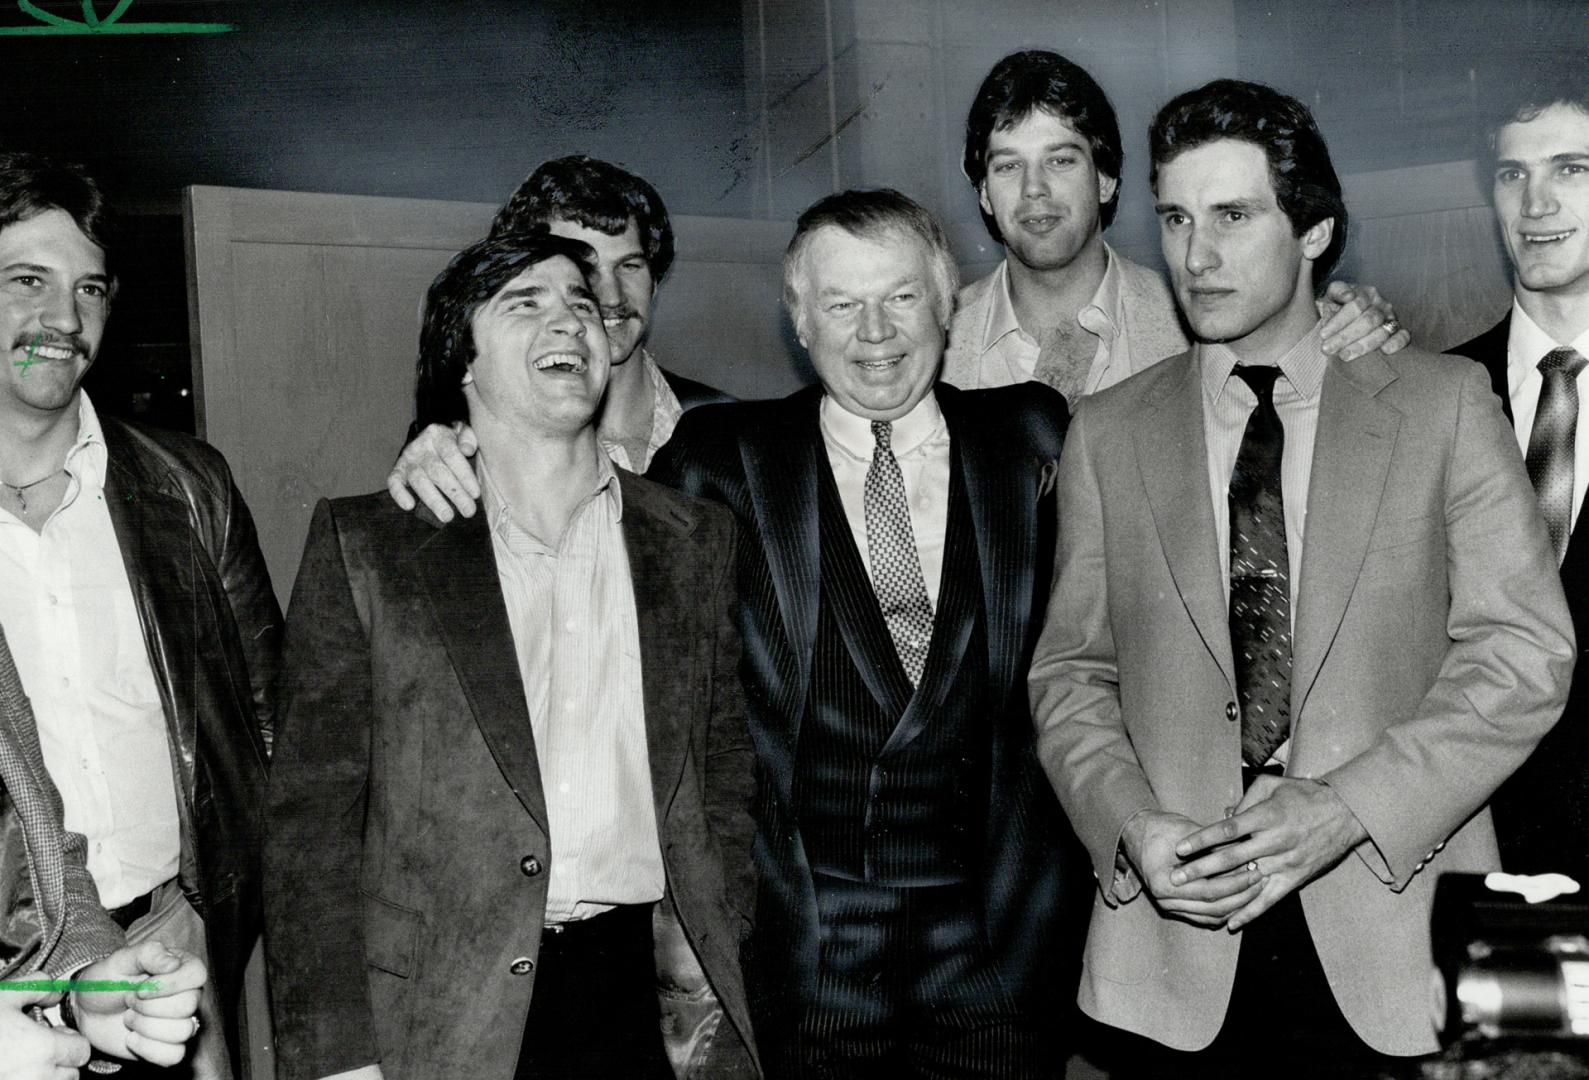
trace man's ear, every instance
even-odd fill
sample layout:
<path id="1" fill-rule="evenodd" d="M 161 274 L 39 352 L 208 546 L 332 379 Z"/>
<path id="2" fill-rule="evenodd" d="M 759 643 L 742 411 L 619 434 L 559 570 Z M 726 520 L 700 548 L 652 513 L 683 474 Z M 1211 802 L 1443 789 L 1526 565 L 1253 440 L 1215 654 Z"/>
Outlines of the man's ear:
<path id="1" fill-rule="evenodd" d="M 1333 238 L 1335 219 L 1329 216 L 1305 230 L 1301 237 L 1301 244 L 1304 255 L 1311 260 L 1316 260 L 1327 250 Z"/>
<path id="2" fill-rule="evenodd" d="M 976 185 L 978 196 L 979 206 L 984 213 L 990 217 L 994 216 L 992 208 L 986 192 L 987 182 L 985 178 Z"/>
<path id="3" fill-rule="evenodd" d="M 1107 205 L 1114 196 L 1118 187 L 1118 178 L 1108 176 L 1100 171 L 1098 175 L 1099 202 L 1101 206 Z"/>

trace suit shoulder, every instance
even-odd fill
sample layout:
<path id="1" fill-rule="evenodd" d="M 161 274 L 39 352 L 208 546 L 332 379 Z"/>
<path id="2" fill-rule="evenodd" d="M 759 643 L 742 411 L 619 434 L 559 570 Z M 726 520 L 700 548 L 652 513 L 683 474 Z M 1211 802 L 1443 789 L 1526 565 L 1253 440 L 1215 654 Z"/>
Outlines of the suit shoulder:
<path id="1" fill-rule="evenodd" d="M 961 390 L 942 384 L 937 389 L 941 406 L 955 415 L 963 423 L 969 423 L 1007 439 L 1018 439 L 1027 442 L 1035 453 L 1043 457 L 1057 456 L 1069 425 L 1070 413 L 1064 395 L 1046 385 L 1034 381 L 1001 387 L 970 390 Z"/>
<path id="2" fill-rule="evenodd" d="M 224 456 L 218 449 L 192 435 L 109 416 L 101 416 L 100 420 L 111 460 L 121 467 L 150 474 L 162 471 L 174 472 L 193 479 L 216 496 L 224 498 L 231 483 L 231 473 Z"/>
<path id="3" fill-rule="evenodd" d="M 733 530 L 733 515 L 721 504 L 708 499 L 687 493 L 645 477 L 625 471 L 619 471 L 625 500 L 631 500 L 651 512 L 672 520 L 683 529 L 701 529 L 709 535 L 727 534 Z"/>
<path id="4" fill-rule="evenodd" d="M 1414 346 L 1409 346 L 1383 359 L 1400 378 L 1416 383 L 1460 385 L 1466 379 L 1478 378 L 1483 369 L 1478 362 L 1467 356 L 1451 353 L 1433 353 Z"/>
<path id="5" fill-rule="evenodd" d="M 689 411 L 707 404 L 735 402 L 736 398 L 707 384 L 676 373 L 659 365 L 665 380 L 683 410 Z"/>
<path id="6" fill-rule="evenodd" d="M 446 527 L 434 518 L 422 507 L 414 511 L 403 511 L 383 488 L 367 494 L 324 499 L 316 508 L 315 519 L 325 517 L 333 524 L 337 533 L 343 536 L 375 537 L 391 540 L 410 535 L 423 539 Z M 466 519 L 454 518 L 455 523 Z"/>
<path id="7" fill-rule="evenodd" d="M 1194 363 L 1194 352 L 1190 349 L 1166 358 L 1120 381 L 1085 398 L 1078 406 L 1077 412 L 1084 408 L 1090 416 L 1103 415 L 1115 416 L 1128 415 L 1137 412 L 1142 402 L 1163 393 L 1166 384 L 1184 379 L 1187 368 Z"/>

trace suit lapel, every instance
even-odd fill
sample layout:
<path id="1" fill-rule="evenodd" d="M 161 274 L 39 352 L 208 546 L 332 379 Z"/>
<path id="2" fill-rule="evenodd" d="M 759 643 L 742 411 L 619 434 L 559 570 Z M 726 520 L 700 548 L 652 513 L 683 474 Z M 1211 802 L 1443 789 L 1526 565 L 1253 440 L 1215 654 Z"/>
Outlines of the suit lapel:
<path id="1" fill-rule="evenodd" d="M 976 558 L 972 521 L 965 505 L 963 472 L 958 455 L 952 457 L 943 563 L 931 645 L 920 683 L 881 753 L 886 756 L 909 745 L 937 713 L 950 685 L 960 672 L 975 619 L 970 563 Z"/>
<path id="2" fill-rule="evenodd" d="M 798 695 L 788 712 L 792 728 L 787 734 L 792 743 L 804 713 L 814 648 L 821 569 L 817 507 L 819 470 L 827 468 L 822 450 L 817 411 L 822 396 L 819 386 L 787 398 L 778 421 L 741 433 L 741 454 L 761 544 L 769 566 L 789 642 L 798 663 Z"/>
<path id="3" fill-rule="evenodd" d="M 1037 535 L 1036 500 L 1042 462 L 1011 459 L 1008 442 L 994 437 L 985 424 L 972 423 L 957 392 L 939 392 L 939 400 L 950 429 L 954 459 L 963 481 L 981 574 L 989 657 L 989 675 L 994 692 L 992 700 L 1003 702 L 1024 674 L 1020 670 L 1033 602 L 1033 580 Z M 950 548 L 946 542 L 946 567 Z"/>
<path id="4" fill-rule="evenodd" d="M 821 580 L 822 594 L 832 606 L 834 620 L 861 677 L 890 718 L 902 717 L 914 693 L 896 650 L 862 559 L 867 556 L 858 551 L 832 475 L 822 474 L 818 478 Z"/>
<path id="5" fill-rule="evenodd" d="M 415 562 L 432 607 L 444 645 L 478 725 L 506 781 L 542 831 L 549 833 L 541 774 L 511 630 L 498 576 L 487 523 L 483 513 L 444 526 L 416 550 Z"/>
<path id="6" fill-rule="evenodd" d="M 190 696 L 178 693 L 176 688 L 190 685 L 198 663 L 201 634 L 163 636 L 162 627 L 193 625 L 197 595 L 194 537 L 185 501 L 164 491 L 165 478 L 149 475 L 135 465 L 139 459 L 123 441 L 120 431 L 112 422 L 103 425 L 108 461 L 103 492 L 141 623 L 147 653 L 173 737 L 172 747 L 196 747 L 197 715 Z M 191 806 L 194 771 L 191 766 L 175 771 L 186 789 L 182 793 L 185 805 Z M 188 638 L 187 650 L 178 652 L 177 643 L 184 637 Z"/>
<path id="7" fill-rule="evenodd" d="M 1396 374 L 1377 353 L 1346 364 L 1330 361 L 1323 380 L 1306 515 L 1304 554 L 1300 574 L 1302 587 L 1295 619 L 1292 716 L 1299 716 L 1354 590 L 1380 506 L 1402 414 L 1374 397 Z"/>
<path id="8" fill-rule="evenodd" d="M 700 711 L 690 695 L 698 684 L 692 665 L 696 642 L 711 629 L 704 624 L 700 597 L 689 593 L 684 584 L 693 578 L 680 563 L 697 554 L 682 541 L 694 527 L 694 521 L 681 507 L 664 502 L 645 482 L 619 469 L 624 507 L 622 529 L 629 562 L 638 624 L 647 745 L 658 826 L 660 831 L 681 779 L 689 735 L 680 722 Z"/>
<path id="9" fill-rule="evenodd" d="M 1162 363 L 1179 365 L 1179 371 L 1160 382 L 1133 431 L 1139 467 L 1159 539 L 1179 594 L 1203 641 L 1233 686 L 1235 682 L 1228 618 L 1209 487 L 1200 369 L 1192 352 Z"/>

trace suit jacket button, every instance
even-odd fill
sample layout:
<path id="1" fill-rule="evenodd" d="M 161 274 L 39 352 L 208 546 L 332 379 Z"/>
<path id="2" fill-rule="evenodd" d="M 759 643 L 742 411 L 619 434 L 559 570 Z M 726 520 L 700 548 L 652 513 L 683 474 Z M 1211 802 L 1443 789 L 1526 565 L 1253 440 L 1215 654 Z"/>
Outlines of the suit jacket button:
<path id="1" fill-rule="evenodd" d="M 511 963 L 509 969 L 512 974 L 516 976 L 521 976 L 529 974 L 533 970 L 534 964 L 532 960 L 526 957 L 520 957 Z"/>
<path id="2" fill-rule="evenodd" d="M 1234 722 L 1239 719 L 1239 711 L 1235 702 L 1228 702 L 1225 708 L 1225 714 L 1227 721 Z"/>
<path id="3" fill-rule="evenodd" d="M 525 876 L 532 877 L 539 875 L 543 868 L 541 863 L 535 856 L 531 855 L 523 858 L 519 864 L 521 871 Z"/>

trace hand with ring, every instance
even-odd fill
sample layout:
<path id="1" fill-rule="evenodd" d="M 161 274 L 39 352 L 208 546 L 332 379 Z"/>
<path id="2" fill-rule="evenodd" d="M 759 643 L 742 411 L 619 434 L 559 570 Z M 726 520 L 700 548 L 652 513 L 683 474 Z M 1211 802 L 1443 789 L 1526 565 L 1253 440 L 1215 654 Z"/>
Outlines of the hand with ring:
<path id="1" fill-rule="evenodd" d="M 73 991 L 72 1000 L 80 1032 L 104 1055 L 127 1059 L 140 1059 L 166 1067 L 182 1062 L 189 1044 L 202 1027 L 196 1014 L 207 971 L 202 960 L 152 938 L 135 946 L 127 946 L 83 970 L 76 978 L 83 980 L 156 984 L 146 989 L 110 991 Z"/>

